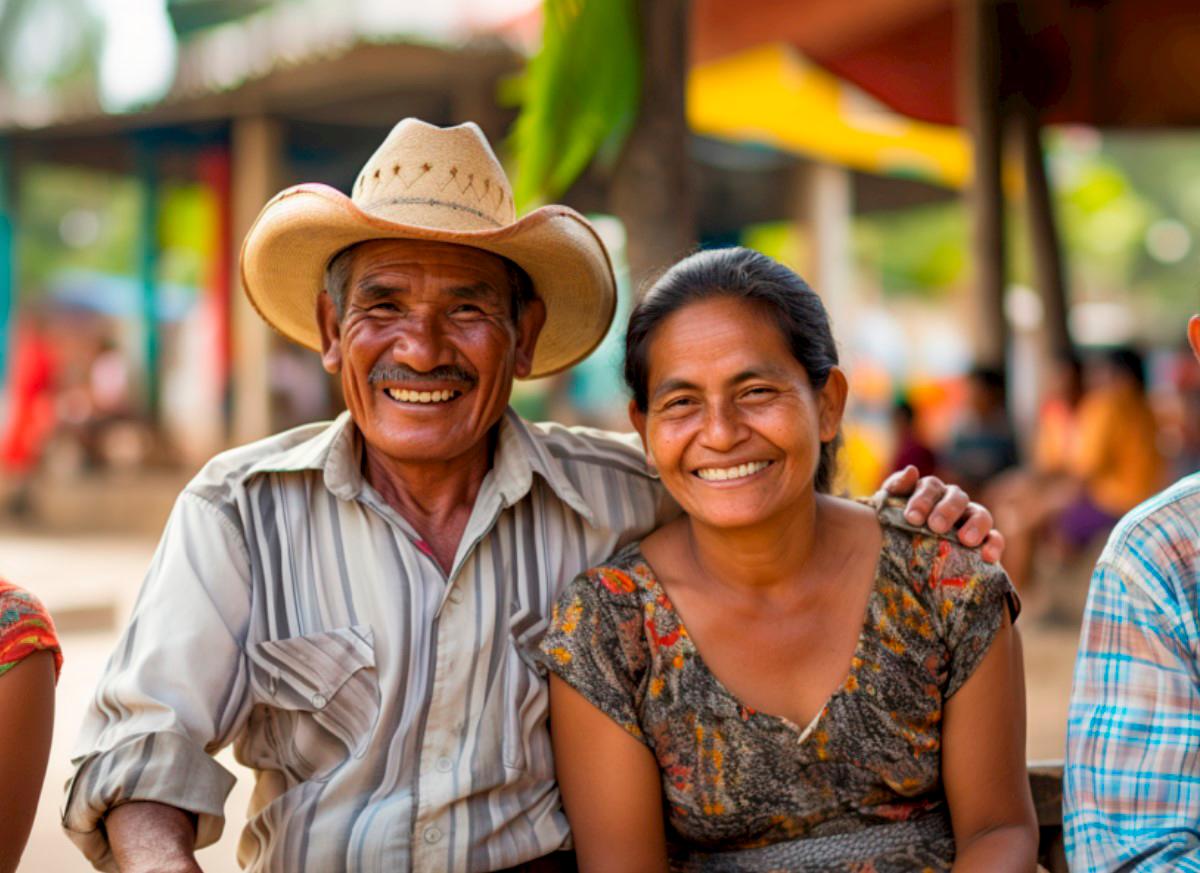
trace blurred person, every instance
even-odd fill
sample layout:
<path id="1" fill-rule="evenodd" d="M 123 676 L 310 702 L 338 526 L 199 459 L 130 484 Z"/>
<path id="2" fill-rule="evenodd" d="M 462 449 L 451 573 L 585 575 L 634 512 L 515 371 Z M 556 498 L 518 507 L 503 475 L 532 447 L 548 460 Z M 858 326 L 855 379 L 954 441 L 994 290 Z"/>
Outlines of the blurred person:
<path id="1" fill-rule="evenodd" d="M 320 353 L 324 369 L 338 377 L 348 409 L 333 422 L 308 425 L 220 454 L 185 488 L 175 505 L 129 624 L 103 676 L 81 733 L 64 811 L 66 832 L 94 864 L 129 872 L 197 871 L 194 851 L 218 839 L 233 778 L 211 755 L 232 742 L 237 759 L 255 772 L 256 787 L 237 857 L 249 871 L 556 870 L 570 866 L 547 726 L 547 688 L 532 656 L 561 583 L 678 513 L 631 440 L 602 432 L 527 423 L 508 408 L 513 380 L 552 374 L 585 357 L 608 331 L 616 287 L 608 254 L 588 221 L 567 207 L 548 206 L 516 219 L 508 180 L 477 125 L 442 128 L 405 118 L 367 161 L 349 196 L 321 184 L 294 185 L 270 201 L 250 229 L 240 258 L 246 293 L 265 320 L 286 336 Z M 997 556 L 1002 544 L 987 513 L 955 489 L 910 475 L 893 480 L 895 491 L 912 492 L 912 520 L 944 531 L 965 515 L 958 537 Z"/>
<path id="2" fill-rule="evenodd" d="M 890 470 L 902 470 L 910 465 L 928 473 L 935 473 L 939 468 L 937 456 L 921 437 L 917 427 L 915 410 L 908 401 L 901 399 L 893 405 L 892 420 L 896 446 L 890 466 Z"/>
<path id="3" fill-rule="evenodd" d="M 947 478 L 968 490 L 977 492 L 986 487 L 999 474 L 1017 465 L 1019 461 L 1015 437 L 1006 407 L 1004 372 L 990 367 L 976 366 L 967 375 L 967 406 L 944 453 L 944 466 Z"/>
<path id="4" fill-rule="evenodd" d="M 642 439 L 647 461 L 685 513 L 575 578 L 560 596 L 540 652 L 550 675 L 551 728 L 559 781 L 582 872 L 601 871 L 734 870 L 743 871 L 1033 871 L 1038 837 L 1025 763 L 1023 666 L 1016 632 L 1017 600 L 1004 571 L 948 539 L 906 522 L 897 506 L 865 505 L 831 495 L 847 389 L 824 307 L 801 277 L 764 255 L 744 248 L 695 253 L 669 269 L 636 307 L 629 323 L 625 366 L 630 418 Z"/>
<path id="5" fill-rule="evenodd" d="M 1146 396 L 1142 356 L 1130 347 L 1110 350 L 1093 368 L 1091 383 L 1080 405 L 1076 435 L 1068 469 L 1077 484 L 1077 494 L 1058 516 L 1057 534 L 1068 549 L 1082 550 L 1095 538 L 1110 531 L 1120 517 L 1152 495 L 1162 484 L 1164 461 L 1159 449 L 1156 420 Z"/>
<path id="6" fill-rule="evenodd" d="M 0 873 L 13 873 L 16 869 L 32 827 L 43 783 L 53 732 L 54 690 L 62 662 L 61 650 L 52 620 L 42 605 L 30 593 L 0 579 L 0 787 Z"/>
<path id="7" fill-rule="evenodd" d="M 1069 715 L 1064 780 L 1064 827 L 1067 853 L 1073 869 L 1095 872 L 1200 870 L 1200 624 L 1200 474 L 1195 472 L 1125 515 L 1111 535 L 1093 574 L 1080 640 Z M 1200 361 L 1200 314 L 1188 322 L 1189 343 Z"/>
<path id="8" fill-rule="evenodd" d="M 0 435 L 0 469 L 7 480 L 6 510 L 17 518 L 27 517 L 34 511 L 33 482 L 39 465 L 56 425 L 55 398 L 58 364 L 53 341 L 49 335 L 49 318 L 41 306 L 31 306 L 16 327 L 9 375 L 7 407 Z"/>
<path id="9" fill-rule="evenodd" d="M 1036 546 L 1050 535 L 1056 519 L 1079 495 L 1078 485 L 1072 474 L 1073 454 L 1076 445 L 1079 409 L 1083 396 L 1083 369 L 1081 359 L 1071 351 L 1056 356 L 1047 381 L 1047 389 L 1039 408 L 1036 422 L 1031 463 L 1001 475 L 989 489 L 989 501 L 995 505 L 998 523 L 1006 535 L 1006 569 L 1018 590 L 1024 591 L 1032 581 Z"/>

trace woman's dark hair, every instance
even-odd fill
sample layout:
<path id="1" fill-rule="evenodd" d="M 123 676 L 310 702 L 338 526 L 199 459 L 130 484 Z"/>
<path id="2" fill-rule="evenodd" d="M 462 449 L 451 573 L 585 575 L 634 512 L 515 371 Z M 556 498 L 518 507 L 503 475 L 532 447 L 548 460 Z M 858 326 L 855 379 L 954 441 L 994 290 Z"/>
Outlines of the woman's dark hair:
<path id="1" fill-rule="evenodd" d="M 729 298 L 755 304 L 774 321 L 796 361 L 803 367 L 814 390 L 824 388 L 832 368 L 838 364 L 838 355 L 826 310 L 818 296 L 797 273 L 761 253 L 741 247 L 701 251 L 687 257 L 668 269 L 651 287 L 632 312 L 627 329 L 624 377 L 637 409 L 644 413 L 648 409 L 649 347 L 654 331 L 669 316 L 693 303 L 716 298 Z M 842 440 L 840 435 L 822 445 L 814 488 L 821 493 L 830 492 L 836 472 L 836 456 Z"/>

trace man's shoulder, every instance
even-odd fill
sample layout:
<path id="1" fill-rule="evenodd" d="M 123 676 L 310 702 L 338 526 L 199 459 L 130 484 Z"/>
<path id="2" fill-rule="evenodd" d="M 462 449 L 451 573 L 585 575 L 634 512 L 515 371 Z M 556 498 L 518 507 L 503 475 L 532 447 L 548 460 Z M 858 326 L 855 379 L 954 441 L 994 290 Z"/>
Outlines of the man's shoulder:
<path id="1" fill-rule="evenodd" d="M 1110 536 L 1099 562 L 1101 567 L 1109 566 L 1119 570 L 1126 583 L 1144 586 L 1150 594 L 1191 601 L 1200 595 L 1200 471 L 1180 480 L 1132 510 L 1120 520 Z"/>
<path id="2" fill-rule="evenodd" d="M 637 433 L 621 433 L 580 426 L 568 426 L 553 422 L 526 423 L 531 437 L 566 468 L 577 466 L 603 468 L 649 481 L 655 479 L 649 472 Z"/>
<path id="3" fill-rule="evenodd" d="M 184 493 L 189 493 L 215 502 L 231 498 L 257 470 L 281 469 L 288 464 L 290 458 L 302 452 L 304 448 L 321 441 L 339 424 L 336 420 L 302 425 L 250 443 L 228 449 L 214 456 L 202 467 L 184 489 Z"/>

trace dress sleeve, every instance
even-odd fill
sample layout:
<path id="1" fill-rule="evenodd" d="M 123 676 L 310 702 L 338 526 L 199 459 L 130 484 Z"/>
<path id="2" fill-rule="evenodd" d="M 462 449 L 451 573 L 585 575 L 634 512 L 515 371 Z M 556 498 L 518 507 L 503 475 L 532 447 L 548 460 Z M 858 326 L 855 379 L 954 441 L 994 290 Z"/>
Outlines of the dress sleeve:
<path id="1" fill-rule="evenodd" d="M 27 657 L 39 651 L 50 651 L 54 657 L 56 679 L 61 670 L 62 662 L 61 649 L 51 617 L 39 600 L 28 592 L 20 588 L 0 582 L 0 676 L 11 669 Z"/>
<path id="2" fill-rule="evenodd" d="M 644 696 L 648 673 L 648 655 L 634 583 L 625 571 L 601 566 L 579 575 L 565 589 L 554 607 L 549 628 L 540 645 L 540 660 L 545 666 L 633 736 L 646 744 L 639 718 L 640 703 Z"/>
<path id="3" fill-rule="evenodd" d="M 929 560 L 928 590 L 933 600 L 933 606 L 942 623 L 944 642 L 949 653 L 948 676 L 944 696 L 947 700 L 961 688 L 982 662 L 1002 625 L 1005 610 L 1014 623 L 1020 611 L 1019 599 L 1005 571 L 999 565 L 986 563 L 976 550 L 966 548 L 948 539 L 937 537 L 926 540 L 925 549 L 932 551 Z"/>

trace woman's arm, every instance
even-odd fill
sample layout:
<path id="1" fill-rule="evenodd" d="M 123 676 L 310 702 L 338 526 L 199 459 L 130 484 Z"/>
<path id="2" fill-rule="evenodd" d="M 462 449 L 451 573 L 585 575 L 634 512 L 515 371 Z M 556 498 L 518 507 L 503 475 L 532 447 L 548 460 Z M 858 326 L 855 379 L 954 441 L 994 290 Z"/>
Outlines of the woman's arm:
<path id="1" fill-rule="evenodd" d="M 580 873 L 664 873 L 668 870 L 662 804 L 662 793 L 659 768 L 652 752 L 555 674 L 550 676 L 550 723 L 558 781 L 574 838 Z"/>
<path id="2" fill-rule="evenodd" d="M 1025 765 L 1025 693 L 1020 639 L 1007 615 L 978 668 L 946 703 L 943 733 L 942 763 L 943 777 L 957 849 L 953 872 L 983 871 L 987 873 L 1030 873 L 1035 870 L 1038 839 L 1037 823 Z"/>
<path id="3" fill-rule="evenodd" d="M 32 827 L 45 774 L 53 729 L 55 675 L 54 654 L 49 651 L 39 651 L 26 657 L 0 678 L 0 786 L 5 786 L 0 792 L 0 873 L 10 873 L 15 870 Z"/>

